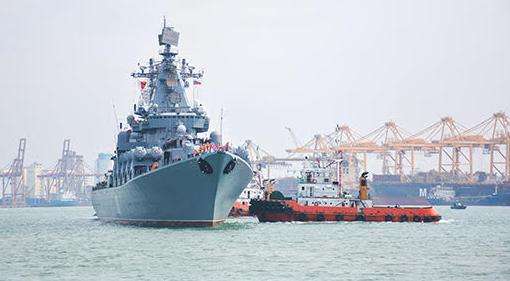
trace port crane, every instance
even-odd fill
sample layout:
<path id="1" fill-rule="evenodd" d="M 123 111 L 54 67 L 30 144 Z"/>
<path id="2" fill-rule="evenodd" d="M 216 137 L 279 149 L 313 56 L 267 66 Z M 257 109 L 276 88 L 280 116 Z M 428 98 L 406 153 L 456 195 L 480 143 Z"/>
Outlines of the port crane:
<path id="1" fill-rule="evenodd" d="M 285 127 L 286 130 L 288 131 L 291 138 L 295 147 L 299 147 L 301 146 L 301 142 L 299 140 L 296 136 L 293 130 L 289 127 Z"/>
<path id="2" fill-rule="evenodd" d="M 91 168 L 87 166 L 82 155 L 78 154 L 70 148 L 70 139 L 64 139 L 61 155 L 56 164 L 52 169 L 46 171 L 38 176 L 41 180 L 45 195 L 45 199 L 49 200 L 58 198 L 59 199 L 64 195 L 71 195 L 80 198 L 86 198 L 86 193 L 85 186 L 89 180 L 98 176 L 97 174 L 93 173 Z"/>
<path id="3" fill-rule="evenodd" d="M 404 181 L 407 173 L 413 175 L 416 170 L 416 159 L 417 153 L 421 153 L 426 157 L 437 156 L 437 171 L 444 176 L 444 180 L 454 179 L 461 182 L 474 182 L 474 156 L 476 152 L 481 150 L 483 155 L 488 155 L 489 159 L 488 172 L 490 177 L 504 181 L 510 181 L 510 118 L 503 112 L 498 112 L 469 129 L 448 116 L 445 117 L 412 135 L 393 121 L 388 121 L 383 125 L 363 136 L 356 136 L 347 125 L 336 126 L 334 132 L 327 134 L 315 134 L 311 140 L 300 146 L 296 146 L 286 150 L 290 155 L 300 154 L 335 158 L 344 157 L 348 153 L 356 160 L 361 153 L 363 161 L 359 161 L 366 171 L 367 155 L 375 155 L 377 159 L 382 160 L 382 174 L 397 175 Z"/>
<path id="4" fill-rule="evenodd" d="M 2 177 L 2 206 L 6 207 L 8 203 L 8 198 L 10 198 L 10 205 L 14 207 L 25 204 L 25 192 L 24 177 L 23 168 L 25 156 L 26 144 L 26 138 L 21 138 L 19 141 L 17 156 L 12 162 L 8 169 L 4 172 L 0 174 L 1 179 Z"/>

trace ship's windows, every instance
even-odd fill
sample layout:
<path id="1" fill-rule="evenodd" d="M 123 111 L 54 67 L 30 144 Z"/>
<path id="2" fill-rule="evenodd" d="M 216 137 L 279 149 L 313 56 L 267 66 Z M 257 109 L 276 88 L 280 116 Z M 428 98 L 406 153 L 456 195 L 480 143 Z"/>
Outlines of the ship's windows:
<path id="1" fill-rule="evenodd" d="M 304 185 L 302 188 L 302 191 L 306 190 L 305 189 Z"/>

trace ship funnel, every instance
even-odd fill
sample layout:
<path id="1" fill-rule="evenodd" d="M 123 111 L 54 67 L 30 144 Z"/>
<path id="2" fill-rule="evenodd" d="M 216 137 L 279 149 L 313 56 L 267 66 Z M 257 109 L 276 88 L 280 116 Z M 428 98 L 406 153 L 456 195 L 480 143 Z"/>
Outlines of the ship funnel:
<path id="1" fill-rule="evenodd" d="M 368 172 L 363 172 L 360 178 L 359 183 L 359 199 L 362 200 L 368 200 L 368 191 L 369 189 L 367 183 Z"/>

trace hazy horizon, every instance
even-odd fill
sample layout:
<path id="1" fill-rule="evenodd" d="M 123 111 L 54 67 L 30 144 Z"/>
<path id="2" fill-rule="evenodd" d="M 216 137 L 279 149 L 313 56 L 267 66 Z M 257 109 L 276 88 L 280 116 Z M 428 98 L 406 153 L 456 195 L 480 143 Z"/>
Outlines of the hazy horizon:
<path id="1" fill-rule="evenodd" d="M 285 127 L 291 127 L 303 143 L 315 134 L 332 132 L 336 124 L 347 124 L 363 135 L 391 119 L 413 134 L 445 116 L 451 116 L 468 128 L 499 111 L 510 112 L 510 1 L 262 1 L 242 3 L 238 1 L 156 1 L 148 3 L 137 1 L 10 1 L 3 4 L 0 14 L 0 44 L 2 100 L 0 104 L 0 128 L 5 134 L 0 140 L 0 168 L 9 164 L 15 156 L 19 138 L 27 137 L 26 163 L 39 162 L 51 167 L 60 155 L 63 140 L 70 137 L 72 149 L 84 155 L 90 165 L 99 152 L 113 152 L 116 123 L 112 107 L 113 103 L 122 122 L 129 113 L 137 94 L 137 82 L 129 76 L 139 63 L 157 56 L 157 39 L 163 15 L 181 33 L 180 54 L 206 72 L 198 97 L 207 109 L 214 129 L 218 127 L 219 112 L 224 108 L 224 135 L 238 145 L 249 138 L 275 155 L 285 155 L 284 149 L 293 146 Z"/>

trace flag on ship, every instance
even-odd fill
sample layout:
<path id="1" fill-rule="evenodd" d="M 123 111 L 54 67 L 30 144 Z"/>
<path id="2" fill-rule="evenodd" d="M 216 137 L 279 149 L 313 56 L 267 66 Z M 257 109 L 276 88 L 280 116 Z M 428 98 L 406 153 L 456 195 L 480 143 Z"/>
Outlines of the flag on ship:
<path id="1" fill-rule="evenodd" d="M 143 91 L 146 86 L 147 82 L 148 81 L 140 81 L 140 89 Z"/>

